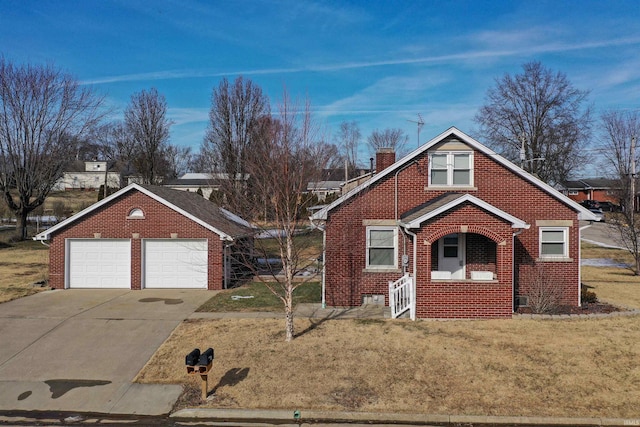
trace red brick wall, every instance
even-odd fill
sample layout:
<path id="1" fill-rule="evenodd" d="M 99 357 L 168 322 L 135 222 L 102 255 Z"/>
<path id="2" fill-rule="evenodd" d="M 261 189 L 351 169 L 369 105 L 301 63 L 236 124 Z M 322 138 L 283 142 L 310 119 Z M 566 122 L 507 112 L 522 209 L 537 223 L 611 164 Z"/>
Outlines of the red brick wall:
<path id="1" fill-rule="evenodd" d="M 575 201 L 580 202 L 586 200 L 593 200 L 601 202 L 607 201 L 616 204 L 620 204 L 620 198 L 619 193 L 614 190 L 597 189 L 593 190 L 579 190 L 577 195 L 569 195 L 568 197 Z"/>
<path id="2" fill-rule="evenodd" d="M 539 229 L 535 220 L 569 220 L 572 225 L 569 229 L 569 256 L 575 262 L 543 262 L 545 269 L 562 291 L 563 304 L 577 305 L 579 300 L 579 263 L 579 224 L 576 213 L 567 206 L 482 153 L 474 152 L 474 189 L 465 191 L 530 224 L 516 239 L 515 248 L 511 225 L 473 205 L 462 206 L 424 224 L 418 232 L 417 246 L 418 254 L 417 266 L 418 316 L 423 317 L 495 317 L 510 315 L 513 309 L 512 268 L 514 251 L 516 263 L 523 265 L 516 269 L 516 290 L 522 295 L 528 291 L 528 270 L 539 256 Z M 388 299 L 388 281 L 395 281 L 402 275 L 402 271 L 380 272 L 365 271 L 366 261 L 365 220 L 394 220 L 395 173 L 389 175 L 329 213 L 326 229 L 326 296 L 328 305 L 343 306 L 359 305 L 366 294 L 384 294 Z M 489 245 L 495 253 L 495 269 L 499 273 L 497 282 L 430 283 L 430 272 L 432 268 L 432 243 L 434 249 L 438 238 L 453 232 L 459 232 L 461 224 L 469 226 L 468 233 L 482 235 L 491 240 Z M 398 173 L 398 216 L 446 192 L 428 189 L 428 161 L 427 152 L 416 158 L 418 163 L 407 167 Z M 413 243 L 411 238 L 400 236 L 398 266 L 405 247 L 410 259 L 408 271 L 413 272 Z M 480 237 L 471 237 L 471 252 Z"/>
<path id="3" fill-rule="evenodd" d="M 122 238 L 131 239 L 131 279 L 132 289 L 140 289 L 142 272 L 142 248 L 141 239 L 150 238 L 170 238 L 172 233 L 176 233 L 178 238 L 208 239 L 208 259 L 209 263 L 208 280 L 208 290 L 222 289 L 224 277 L 223 262 L 223 244 L 218 235 L 137 190 L 133 190 L 114 201 L 94 211 L 56 233 L 50 239 L 50 264 L 49 281 L 51 288 L 64 289 L 65 247 L 65 238 L 94 238 L 94 233 L 100 233 L 100 238 Z M 133 208 L 140 208 L 144 213 L 144 219 L 126 219 Z M 133 238 L 134 233 L 139 234 L 139 238 Z"/>

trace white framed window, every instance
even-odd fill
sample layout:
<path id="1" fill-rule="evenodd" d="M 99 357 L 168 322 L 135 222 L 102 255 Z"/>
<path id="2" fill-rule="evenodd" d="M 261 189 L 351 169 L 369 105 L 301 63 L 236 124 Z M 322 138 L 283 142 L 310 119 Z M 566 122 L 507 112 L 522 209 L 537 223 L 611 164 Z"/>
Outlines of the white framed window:
<path id="1" fill-rule="evenodd" d="M 569 190 L 568 193 L 568 195 L 572 195 L 575 196 L 579 195 L 579 192 L 576 190 Z"/>
<path id="2" fill-rule="evenodd" d="M 568 258 L 569 254 L 568 227 L 540 227 L 539 231 L 540 251 L 540 258 Z"/>
<path id="3" fill-rule="evenodd" d="M 466 187 L 473 186 L 473 152 L 453 152 L 434 152 L 429 154 L 429 186 L 455 186 Z"/>
<path id="4" fill-rule="evenodd" d="M 367 248 L 366 265 L 366 269 L 393 269 L 397 268 L 397 252 L 398 232 L 397 227 L 379 226 L 369 226 L 366 230 L 366 244 Z"/>

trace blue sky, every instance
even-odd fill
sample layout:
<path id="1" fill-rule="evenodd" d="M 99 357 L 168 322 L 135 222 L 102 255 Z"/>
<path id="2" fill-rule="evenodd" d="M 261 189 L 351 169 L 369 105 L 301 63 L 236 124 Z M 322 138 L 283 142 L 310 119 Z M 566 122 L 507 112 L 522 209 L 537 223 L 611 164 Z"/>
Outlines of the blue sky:
<path id="1" fill-rule="evenodd" d="M 199 148 L 206 128 L 212 90 L 224 76 L 233 81 L 240 74 L 258 84 L 275 104 L 280 99 L 284 86 L 293 97 L 308 96 L 316 119 L 334 136 L 341 121 L 357 121 L 363 136 L 360 162 L 368 163 L 366 139 L 373 129 L 402 128 L 410 137 L 410 148 L 417 146 L 416 121 L 419 112 L 426 123 L 420 134 L 422 143 L 453 125 L 473 136 L 476 126 L 473 120 L 495 78 L 520 72 L 522 63 L 537 60 L 555 71 L 563 71 L 577 88 L 590 91 L 589 101 L 597 114 L 608 109 L 638 110 L 640 102 L 640 1 L 594 1 L 315 1 L 293 0 L 274 1 L 119 0 L 46 1 L 0 0 L 0 53 L 14 62 L 49 63 L 68 71 L 106 97 L 107 104 L 114 109 L 114 118 L 120 119 L 132 93 L 153 87 L 166 96 L 172 122 L 171 143 Z"/>

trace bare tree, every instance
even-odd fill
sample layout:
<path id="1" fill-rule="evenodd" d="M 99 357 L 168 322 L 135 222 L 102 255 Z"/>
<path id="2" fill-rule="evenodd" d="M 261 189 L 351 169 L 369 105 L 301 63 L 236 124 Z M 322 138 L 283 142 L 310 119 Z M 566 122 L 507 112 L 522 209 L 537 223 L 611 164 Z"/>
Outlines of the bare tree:
<path id="1" fill-rule="evenodd" d="M 381 148 L 393 148 L 398 158 L 404 154 L 405 148 L 409 138 L 404 131 L 398 128 L 388 128 L 381 131 L 376 128 L 370 135 L 367 140 L 373 155 Z"/>
<path id="2" fill-rule="evenodd" d="M 636 149 L 638 138 L 640 134 L 640 115 L 636 112 L 609 111 L 602 114 L 601 119 L 602 137 L 600 150 L 607 164 L 614 172 L 614 177 L 619 181 L 619 200 L 623 207 L 622 212 L 615 214 L 613 223 L 617 229 L 624 247 L 633 255 L 635 263 L 633 269 L 634 275 L 640 275 L 640 220 L 636 212 L 635 199 L 637 192 L 637 173 L 640 169 L 640 160 Z"/>
<path id="3" fill-rule="evenodd" d="M 311 253 L 309 239 L 300 238 L 299 233 L 303 232 L 308 224 L 308 207 L 312 196 L 306 192 L 308 182 L 317 180 L 328 159 L 326 147 L 319 134 L 319 130 L 312 119 L 308 100 L 303 106 L 291 101 L 286 90 L 277 112 L 272 119 L 263 123 L 261 143 L 255 147 L 255 154 L 249 158 L 249 164 L 253 181 L 253 193 L 264 202 L 269 215 L 269 222 L 261 222 L 259 229 L 264 234 L 268 234 L 275 243 L 277 255 L 280 261 L 277 267 L 267 264 L 270 273 L 268 280 L 261 275 L 257 275 L 264 283 L 283 303 L 285 314 L 285 323 L 286 341 L 291 341 L 294 336 L 293 291 L 314 276 L 297 277 L 298 273 L 312 266 L 320 253 Z M 252 213 L 256 206 L 251 197 L 235 197 L 234 211 L 242 215 L 246 212 Z M 273 257 L 273 245 L 266 245 L 264 239 L 256 239 L 255 251 L 262 258 Z M 256 269 L 255 265 L 246 263 Z"/>
<path id="4" fill-rule="evenodd" d="M 247 163 L 253 151 L 254 137 L 261 118 L 269 115 L 269 102 L 267 97 L 262 93 L 262 89 L 251 81 L 239 76 L 231 86 L 226 78 L 222 79 L 218 87 L 213 89 L 211 100 L 212 104 L 209 115 L 210 121 L 203 144 L 203 148 L 209 158 L 211 171 L 226 173 L 229 178 L 244 177 L 248 172 Z"/>
<path id="5" fill-rule="evenodd" d="M 168 179 L 172 179 L 177 178 L 187 172 L 192 162 L 192 158 L 191 147 L 181 147 L 172 144 L 168 144 L 162 153 L 163 165 L 162 169 L 164 177 Z"/>
<path id="6" fill-rule="evenodd" d="M 74 157 L 72 140 L 83 136 L 101 117 L 102 98 L 97 96 L 91 88 L 81 87 L 73 77 L 51 66 L 29 65 L 15 65 L 0 56 L 0 188 L 3 197 L 9 208 L 16 214 L 19 238 L 27 239 L 27 215 L 42 204 L 58 179 L 62 176 L 65 163 Z"/>
<path id="7" fill-rule="evenodd" d="M 149 184 L 157 184 L 163 177 L 161 171 L 162 156 L 168 144 L 170 127 L 172 123 L 166 118 L 167 107 L 166 98 L 153 88 L 148 91 L 142 91 L 133 95 L 124 115 L 127 132 L 135 144 L 136 153 L 133 159 L 133 163 L 138 173 L 142 175 L 143 182 Z"/>
<path id="8" fill-rule="evenodd" d="M 345 122 L 347 121 L 340 123 L 339 129 L 337 137 L 338 145 L 343 155 L 343 161 L 345 161 L 349 178 L 354 175 L 357 167 L 357 156 L 359 145 L 361 138 L 361 133 L 357 121 Z"/>
<path id="9" fill-rule="evenodd" d="M 481 136 L 488 145 L 509 159 L 522 165 L 525 170 L 534 174 L 544 181 L 554 184 L 565 181 L 571 173 L 583 165 L 589 157 L 584 150 L 590 136 L 592 122 L 590 108 L 583 108 L 588 92 L 576 89 L 562 72 L 555 73 L 538 62 L 523 64 L 523 73 L 513 76 L 506 74 L 501 78 L 496 80 L 496 85 L 487 92 L 485 104 L 474 118 L 480 125 Z"/>

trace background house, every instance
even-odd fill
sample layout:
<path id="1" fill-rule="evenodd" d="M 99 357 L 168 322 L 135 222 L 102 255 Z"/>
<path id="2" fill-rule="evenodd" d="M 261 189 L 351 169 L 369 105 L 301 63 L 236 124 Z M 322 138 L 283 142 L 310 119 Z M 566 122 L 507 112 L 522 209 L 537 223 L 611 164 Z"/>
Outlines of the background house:
<path id="1" fill-rule="evenodd" d="M 344 168 L 323 169 L 320 181 L 309 182 L 307 186 L 307 191 L 317 196 L 319 202 L 325 201 L 328 197 L 335 196 L 339 196 L 365 180 L 369 179 L 371 175 L 371 170 L 359 168 L 354 171 L 350 174 L 345 172 Z"/>
<path id="2" fill-rule="evenodd" d="M 75 161 L 69 164 L 62 176 L 56 183 L 53 188 L 54 191 L 76 190 L 98 190 L 100 186 L 105 184 L 105 180 L 109 188 L 120 188 L 121 179 L 119 171 L 113 170 L 113 163 L 105 161 L 91 160 L 93 161 Z"/>
<path id="3" fill-rule="evenodd" d="M 229 175 L 225 173 L 187 173 L 179 178 L 165 181 L 162 186 L 181 191 L 191 192 L 195 193 L 201 190 L 203 197 L 207 199 L 211 198 L 212 193 L 224 191 L 223 190 L 224 185 L 229 181 Z M 247 174 L 242 181 L 246 181 L 249 177 Z"/>
<path id="4" fill-rule="evenodd" d="M 560 190 L 571 199 L 580 202 L 586 200 L 594 200 L 600 202 L 610 202 L 620 206 L 620 196 L 621 188 L 620 181 L 615 179 L 599 178 L 585 178 L 582 179 L 567 181 L 562 184 Z"/>

